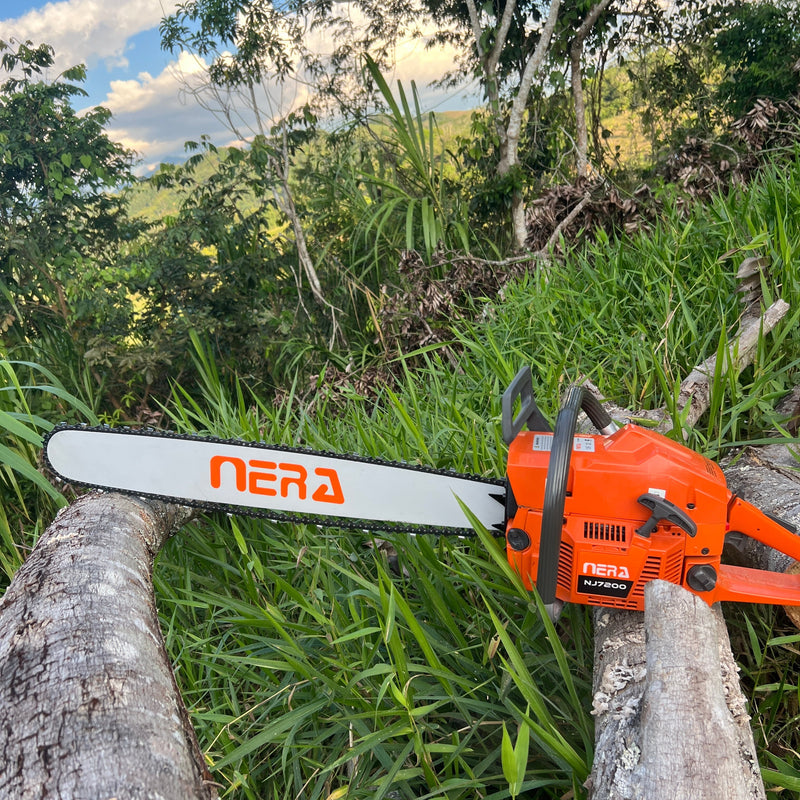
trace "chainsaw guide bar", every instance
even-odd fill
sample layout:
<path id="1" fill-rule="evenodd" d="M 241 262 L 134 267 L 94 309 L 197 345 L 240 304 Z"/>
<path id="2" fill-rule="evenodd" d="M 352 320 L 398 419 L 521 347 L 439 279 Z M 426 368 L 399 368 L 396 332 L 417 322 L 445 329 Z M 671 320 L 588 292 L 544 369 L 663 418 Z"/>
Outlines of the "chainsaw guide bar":
<path id="1" fill-rule="evenodd" d="M 504 534 L 506 482 L 404 463 L 240 440 L 169 432 L 145 428 L 123 428 L 62 424 L 52 429 L 44 439 L 44 459 L 49 469 L 64 481 L 85 487 L 146 497 L 208 511 L 251 516 L 281 522 L 418 534 L 473 536 L 475 531 L 459 505 L 459 499 L 486 528 L 498 535 Z"/>

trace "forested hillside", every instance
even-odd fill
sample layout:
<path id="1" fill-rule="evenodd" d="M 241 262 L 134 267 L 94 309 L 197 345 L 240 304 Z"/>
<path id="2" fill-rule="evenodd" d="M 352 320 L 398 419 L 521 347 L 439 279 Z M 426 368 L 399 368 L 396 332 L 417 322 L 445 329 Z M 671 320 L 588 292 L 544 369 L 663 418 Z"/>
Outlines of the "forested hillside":
<path id="1" fill-rule="evenodd" d="M 398 27 L 423 11 L 464 54 L 454 71 L 479 78 L 486 104 L 455 119 L 423 113 L 414 86 L 390 84 L 383 78 L 393 30 L 384 9 L 371 6 L 380 34 L 367 51 L 351 31 L 352 72 L 344 73 L 345 53 L 314 75 L 321 92 L 304 107 L 261 114 L 262 131 L 240 147 L 216 147 L 199 133 L 182 165 L 165 165 L 143 186 L 134 179 L 135 156 L 108 138 L 106 111 L 75 112 L 86 72 L 79 66 L 53 79 L 48 45 L 0 42 L 0 591 L 4 590 L 57 510 L 75 497 L 74 488 L 47 482 L 39 459 L 43 434 L 61 421 L 147 426 L 309 447 L 502 478 L 506 452 L 500 429 L 500 396 L 521 365 L 531 365 L 541 410 L 553 420 L 566 385 L 589 378 L 610 402 L 639 411 L 665 406 L 674 416 L 673 436 L 715 460 L 771 436 L 795 442 L 800 405 L 786 402 L 800 381 L 800 14 L 791 2 L 680 3 L 671 17 L 656 3 L 629 17 L 620 3 L 533 4 L 503 32 L 503 3 L 492 6 L 393 5 Z M 555 631 L 507 564 L 500 543 L 484 532 L 472 539 L 391 534 L 386 542 L 366 533 L 209 514 L 199 516 L 166 545 L 156 564 L 157 603 L 171 661 L 209 770 L 225 798 L 583 798 L 593 753 L 591 617 L 586 607 L 568 606 Z M 797 633 L 780 608 L 753 605 L 726 611 L 768 788 L 786 797 L 799 793 Z M 236 94 L 311 56 L 291 37 L 292 55 L 267 61 L 278 45 L 244 16 L 217 18 L 219 4 L 191 0 L 162 25 L 165 49 L 235 54 L 213 64 L 208 79 Z M 752 365 L 715 376 L 710 410 L 691 428 L 675 409 L 677 387 L 696 364 L 727 349 L 745 312 L 757 313 L 780 297 L 791 307 L 783 322 L 760 340 Z M 527 767 L 516 777 L 502 754 L 523 726 L 531 735 Z M 754 270 L 746 293 L 737 274 L 745 260 Z"/>

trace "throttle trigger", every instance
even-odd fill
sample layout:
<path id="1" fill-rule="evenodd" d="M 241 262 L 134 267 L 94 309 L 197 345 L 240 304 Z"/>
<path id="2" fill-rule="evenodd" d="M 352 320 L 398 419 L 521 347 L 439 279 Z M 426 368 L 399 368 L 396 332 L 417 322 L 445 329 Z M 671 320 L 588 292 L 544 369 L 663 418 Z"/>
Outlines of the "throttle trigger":
<path id="1" fill-rule="evenodd" d="M 693 538 L 697 533 L 697 524 L 689 517 L 687 513 L 673 503 L 658 495 L 647 493 L 638 497 L 638 502 L 653 512 L 650 517 L 635 533 L 648 538 L 662 520 L 680 528 Z"/>

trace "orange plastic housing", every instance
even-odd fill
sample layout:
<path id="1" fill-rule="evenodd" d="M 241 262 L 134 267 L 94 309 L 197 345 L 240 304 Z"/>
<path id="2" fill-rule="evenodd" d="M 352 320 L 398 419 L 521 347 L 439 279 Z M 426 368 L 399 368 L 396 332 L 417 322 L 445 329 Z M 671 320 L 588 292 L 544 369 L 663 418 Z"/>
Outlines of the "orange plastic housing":
<path id="1" fill-rule="evenodd" d="M 800 559 L 800 538 L 729 492 L 721 469 L 714 462 L 654 432 L 629 424 L 610 435 L 575 435 L 567 485 L 558 569 L 556 596 L 561 601 L 639 610 L 644 608 L 644 587 L 647 581 L 658 578 L 681 584 L 711 603 L 722 599 L 800 604 L 800 576 L 787 576 L 719 565 L 726 532 L 736 529 Z M 508 559 L 530 589 L 536 582 L 543 500 L 553 434 L 522 431 L 509 447 L 507 474 L 517 508 L 507 523 Z M 646 493 L 667 499 L 696 524 L 696 535 L 691 536 L 680 526 L 662 520 L 648 537 L 636 533 L 652 517 L 651 511 L 637 500 Z M 687 572 L 696 565 L 710 565 L 714 581 L 708 580 L 700 590 L 687 584 Z M 519 533 L 524 530 L 531 543 L 523 549 L 514 549 L 527 539 Z M 513 547 L 509 531 L 515 531 Z"/>

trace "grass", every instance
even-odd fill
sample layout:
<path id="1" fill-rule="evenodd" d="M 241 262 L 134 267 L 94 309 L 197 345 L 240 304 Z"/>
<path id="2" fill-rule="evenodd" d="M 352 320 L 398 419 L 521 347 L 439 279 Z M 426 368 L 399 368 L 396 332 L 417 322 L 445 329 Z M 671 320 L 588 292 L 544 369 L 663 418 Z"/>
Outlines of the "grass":
<path id="1" fill-rule="evenodd" d="M 554 630 L 509 570 L 504 555 L 490 536 L 461 540 L 392 536 L 401 571 L 393 573 L 370 535 L 209 518 L 164 552 L 158 571 L 159 600 L 179 676 L 215 775 L 230 797 L 260 797 L 270 785 L 274 797 L 512 797 L 530 792 L 543 797 L 582 796 L 594 744 L 590 710 L 591 634 L 587 610 L 574 606 Z M 506 287 L 504 302 L 475 308 L 475 322 L 452 334 L 463 355 L 456 371 L 433 352 L 417 354 L 400 387 L 371 405 L 354 395 L 332 398 L 321 389 L 311 411 L 290 402 L 276 409 L 240 389 L 225 393 L 208 359 L 200 355 L 207 380 L 201 397 L 180 396 L 172 412 L 175 427 L 411 461 L 485 475 L 502 475 L 504 452 L 499 433 L 499 395 L 523 362 L 533 364 L 538 401 L 552 419 L 564 384 L 585 374 L 611 398 L 629 407 L 669 406 L 680 381 L 693 366 L 733 339 L 741 311 L 735 290 L 736 257 L 719 258 L 730 250 L 767 255 L 772 269 L 764 283 L 765 303 L 780 294 L 797 309 L 797 269 L 792 242 L 800 241 L 796 170 L 790 177 L 775 170 L 750 194 L 731 195 L 684 221 L 671 209 L 654 230 L 624 243 L 602 240 L 547 273 L 536 273 Z M 729 625 L 750 694 L 765 781 L 772 786 L 797 786 L 795 727 L 798 691 L 792 647 L 779 610 L 756 608 L 732 613 Z M 776 431 L 775 402 L 795 383 L 799 355 L 795 315 L 761 343 L 753 367 L 715 383 L 713 408 L 692 433 L 692 445 L 715 457 L 735 442 Z M 512 755 L 528 735 L 527 769 L 520 775 Z"/>
<path id="2" fill-rule="evenodd" d="M 39 534 L 57 508 L 66 505 L 66 499 L 47 479 L 39 469 L 38 456 L 42 446 L 42 434 L 54 425 L 47 417 L 64 416 L 75 413 L 82 419 L 96 422 L 97 418 L 88 406 L 67 390 L 50 370 L 29 361 L 8 360 L 0 347 L 0 589 L 4 589 L 24 560 L 26 551 L 34 545 Z"/>
<path id="3" fill-rule="evenodd" d="M 232 796 L 262 797 L 266 787 L 279 787 L 274 796 L 323 798 L 346 788 L 348 797 L 445 797 L 506 796 L 507 784 L 499 766 L 503 721 L 531 726 L 532 745 L 526 782 L 544 788 L 546 796 L 559 796 L 585 778 L 591 761 L 591 727 L 582 702 L 588 687 L 571 676 L 588 674 L 591 656 L 582 609 L 575 610 L 570 627 L 581 631 L 583 664 L 557 637 L 548 637 L 543 619 L 527 594 L 508 582 L 499 567 L 487 567 L 479 543 L 392 537 L 404 571 L 392 573 L 369 537 L 304 528 L 282 530 L 247 521 L 237 523 L 239 537 L 231 537 L 226 526 L 209 520 L 163 556 L 158 570 L 159 606 L 167 619 L 168 642 L 176 657 L 177 674 L 216 778 Z M 476 611 L 468 621 L 452 610 L 466 603 Z"/>
<path id="4" fill-rule="evenodd" d="M 208 518 L 186 530 L 161 556 L 156 575 L 159 603 L 178 675 L 214 774 L 230 796 L 261 797 L 270 785 L 278 797 L 327 798 L 347 789 L 347 797 L 509 797 L 510 788 L 501 763 L 504 722 L 529 731 L 529 767 L 519 786 L 554 798 L 579 788 L 590 769 L 593 735 L 588 715 L 592 651 L 585 609 L 572 609 L 558 634 L 513 573 L 495 539 L 484 532 L 474 540 L 391 535 L 400 568 L 393 572 L 377 539 L 363 532 L 274 525 L 261 521 Z M 346 414 L 320 404 L 313 416 L 300 409 L 274 408 L 241 390 L 226 394 L 202 351 L 198 359 L 210 369 L 201 399 L 183 395 L 172 412 L 175 428 L 346 451 L 495 475 L 502 464 L 497 427 L 474 408 L 499 412 L 499 396 L 489 399 L 495 382 L 481 383 L 469 393 L 433 359 L 422 383 L 410 375 L 402 396 L 389 393 L 376 406 L 350 399 Z"/>

